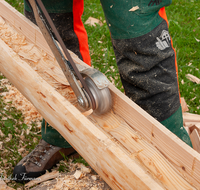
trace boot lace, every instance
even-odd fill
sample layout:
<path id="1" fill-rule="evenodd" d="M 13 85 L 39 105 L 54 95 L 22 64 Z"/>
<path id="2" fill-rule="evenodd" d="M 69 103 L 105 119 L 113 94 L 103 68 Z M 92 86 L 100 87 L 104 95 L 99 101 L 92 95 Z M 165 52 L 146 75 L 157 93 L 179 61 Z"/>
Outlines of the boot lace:
<path id="1" fill-rule="evenodd" d="M 28 157 L 24 162 L 23 165 L 26 165 L 28 163 L 32 163 L 40 167 L 41 165 L 40 160 L 46 160 L 44 156 L 46 154 L 50 155 L 48 154 L 50 154 L 49 151 L 51 148 L 54 149 L 56 148 L 52 145 L 48 144 L 49 145 L 44 145 L 41 143 L 40 142 L 37 146 Z"/>

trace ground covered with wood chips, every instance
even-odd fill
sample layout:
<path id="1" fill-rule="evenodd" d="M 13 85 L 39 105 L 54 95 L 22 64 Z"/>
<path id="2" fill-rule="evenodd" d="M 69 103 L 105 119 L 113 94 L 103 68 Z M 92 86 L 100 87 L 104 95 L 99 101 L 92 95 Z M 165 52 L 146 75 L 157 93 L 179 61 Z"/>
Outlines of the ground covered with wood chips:
<path id="1" fill-rule="evenodd" d="M 27 144 L 31 144 L 31 141 L 28 142 L 24 140 L 26 136 L 34 134 L 35 136 L 32 140 L 35 147 L 41 137 L 40 133 L 41 125 L 41 121 L 42 117 L 31 103 L 4 77 L 3 77 L 1 73 L 0 88 L 0 97 L 3 102 L 0 102 L 5 106 L 1 111 L 0 116 L 3 121 L 11 121 L 8 119 L 13 119 L 12 117 L 4 114 L 3 110 L 9 110 L 11 107 L 16 109 L 16 113 L 21 112 L 20 121 L 15 121 L 19 123 L 19 124 L 27 126 L 23 129 L 15 128 L 16 135 L 19 136 L 19 139 L 15 139 L 14 135 L 8 132 L 6 135 L 3 129 L 5 126 L 3 122 L 1 121 L 2 125 L 0 132 L 1 139 L 0 143 L 1 165 L 0 173 L 1 173 L 0 187 L 4 189 L 34 189 L 32 190 L 40 189 L 44 190 L 49 189 L 82 190 L 112 190 L 93 169 L 87 164 L 83 158 L 75 159 L 70 159 L 66 158 L 54 167 L 51 172 L 47 172 L 45 175 L 40 177 L 36 180 L 30 182 L 24 185 L 21 185 L 14 182 L 11 174 L 14 167 L 20 159 L 28 154 L 34 147 L 29 148 Z M 15 151 L 15 147 L 7 147 L 10 146 L 3 141 L 11 142 L 13 140 L 18 140 L 21 142 L 16 142 L 17 146 Z M 13 163 L 9 162 L 9 160 L 5 158 L 4 154 L 12 155 Z M 16 127 L 18 125 L 12 124 Z M 16 154 L 10 154 L 14 152 Z M 21 120 L 23 117 L 23 121 Z"/>

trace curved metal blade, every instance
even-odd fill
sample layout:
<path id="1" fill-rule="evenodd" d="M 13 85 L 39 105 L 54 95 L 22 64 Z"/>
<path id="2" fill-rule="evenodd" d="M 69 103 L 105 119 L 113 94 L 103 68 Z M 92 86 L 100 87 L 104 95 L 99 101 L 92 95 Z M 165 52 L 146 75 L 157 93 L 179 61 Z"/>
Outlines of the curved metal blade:
<path id="1" fill-rule="evenodd" d="M 100 115 L 104 114 L 110 110 L 112 106 L 112 99 L 111 94 L 109 88 L 105 87 L 107 88 L 100 89 L 96 86 L 94 82 L 88 77 L 86 77 L 85 80 L 86 83 L 93 95 L 95 100 L 96 105 L 96 109 L 92 112 L 96 115 Z"/>

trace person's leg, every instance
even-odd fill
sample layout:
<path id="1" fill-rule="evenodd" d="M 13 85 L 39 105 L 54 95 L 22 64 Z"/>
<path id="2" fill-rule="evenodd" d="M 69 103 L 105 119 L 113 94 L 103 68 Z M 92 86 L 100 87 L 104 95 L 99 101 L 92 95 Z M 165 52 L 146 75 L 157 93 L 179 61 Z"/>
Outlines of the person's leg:
<path id="1" fill-rule="evenodd" d="M 52 127 L 43 119 L 41 131 L 42 133 L 42 139 L 34 150 L 17 164 L 14 169 L 13 175 L 17 182 L 26 182 L 39 176 L 43 174 L 48 170 L 52 168 L 56 163 L 62 159 L 64 159 L 62 155 L 69 156 L 74 155 L 76 152 L 66 140 Z M 83 60 L 90 65 L 90 59 L 88 46 L 87 39 L 87 35 L 81 20 L 81 16 L 83 11 L 83 2 L 78 1 L 80 4 L 73 5 L 73 0 L 69 1 L 65 1 L 61 0 L 56 2 L 51 0 L 44 0 L 43 2 L 48 12 L 64 42 L 67 48 L 76 54 L 79 58 Z M 33 14 L 25 2 L 25 16 L 29 19 L 36 24 L 35 19 Z M 79 5 L 79 14 L 74 15 L 73 10 Z"/>
<path id="2" fill-rule="evenodd" d="M 67 12 L 69 13 L 49 13 L 49 14 L 55 25 L 66 47 L 77 55 L 82 60 L 84 59 L 82 58 L 89 59 L 85 56 L 89 56 L 89 52 L 87 53 L 88 52 L 81 53 L 80 45 L 83 46 L 86 48 L 84 49 L 88 48 L 88 46 L 87 41 L 86 41 L 83 45 L 83 40 L 78 39 L 79 36 L 75 33 L 74 26 L 77 23 L 74 23 L 74 17 L 72 12 Z M 72 146 L 56 131 L 56 130 L 47 123 L 45 126 L 45 120 L 44 122 L 43 120 L 41 132 L 42 130 L 42 139 L 52 145 L 58 146 L 64 148 L 68 148 Z M 31 20 L 32 22 L 36 24 L 36 22 L 33 13 L 25 10 L 25 16 Z M 87 34 L 83 34 L 86 35 L 84 38 L 87 40 Z M 80 44 L 79 41 L 82 43 Z M 90 62 L 87 63 L 90 64 Z"/>
<path id="3" fill-rule="evenodd" d="M 146 0 L 142 0 L 134 4 L 122 1 L 116 2 L 113 4 L 105 0 L 101 0 L 109 29 L 111 33 L 112 42 L 121 79 L 126 95 L 136 103 L 180 138 L 189 145 L 192 146 L 189 136 L 183 126 L 183 122 L 180 101 L 177 74 L 176 56 L 168 30 L 168 26 L 165 11 L 163 7 L 171 3 L 169 0 L 164 0 L 157 3 L 151 3 Z M 136 7 L 134 11 L 130 11 L 132 7 Z"/>

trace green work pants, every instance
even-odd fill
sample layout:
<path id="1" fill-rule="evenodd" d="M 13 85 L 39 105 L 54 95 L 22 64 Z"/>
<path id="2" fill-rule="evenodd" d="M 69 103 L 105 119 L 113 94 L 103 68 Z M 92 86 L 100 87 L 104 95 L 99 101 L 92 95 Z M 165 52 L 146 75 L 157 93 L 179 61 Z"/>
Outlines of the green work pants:
<path id="1" fill-rule="evenodd" d="M 107 0 L 101 0 L 101 2 L 109 29 L 111 34 L 112 42 L 121 79 L 127 96 L 170 130 L 186 143 L 191 146 L 191 142 L 187 133 L 183 127 L 183 123 L 178 86 L 176 57 L 168 30 L 167 20 L 164 7 L 170 5 L 171 0 L 154 1 L 146 0 L 131 0 L 126 1 L 116 0 L 115 2 Z M 67 47 L 72 49 L 80 58 L 82 58 L 78 48 L 81 42 L 77 40 L 76 35 L 72 35 L 74 27 L 66 28 L 67 26 L 74 26 L 73 17 L 73 0 L 67 1 L 52 1 L 43 0 L 43 2 L 51 16 L 56 18 L 59 14 L 59 19 L 54 19 L 57 28 L 65 28 L 66 32 L 63 38 L 70 36 L 74 36 L 74 40 L 67 41 Z M 70 145 L 60 134 L 43 120 L 42 125 L 42 138 L 47 142 L 56 146 L 68 148 Z M 26 13 L 30 20 L 32 18 L 31 14 L 26 4 L 25 5 Z M 70 14 L 70 19 L 64 19 L 65 22 L 59 22 L 60 18 Z"/>

